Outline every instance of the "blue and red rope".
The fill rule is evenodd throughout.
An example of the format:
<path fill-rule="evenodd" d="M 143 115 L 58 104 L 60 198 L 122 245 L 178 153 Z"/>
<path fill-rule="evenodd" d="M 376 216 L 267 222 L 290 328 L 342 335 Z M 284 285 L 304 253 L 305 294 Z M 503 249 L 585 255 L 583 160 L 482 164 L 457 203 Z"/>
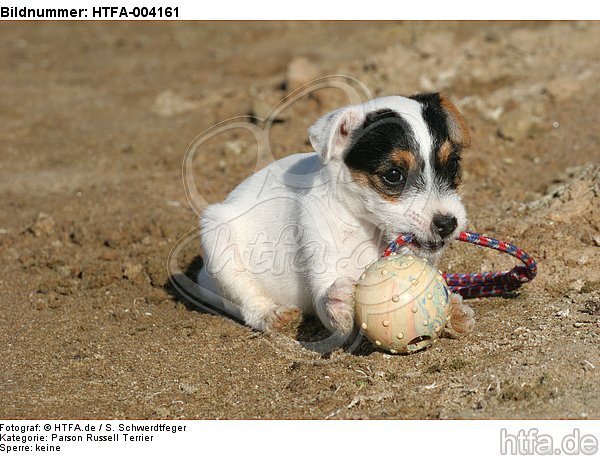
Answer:
<path fill-rule="evenodd" d="M 450 290 L 466 298 L 497 296 L 507 293 L 518 288 L 535 277 L 537 272 L 537 266 L 535 260 L 526 252 L 512 244 L 470 232 L 461 232 L 457 238 L 458 241 L 466 242 L 504 252 L 520 260 L 523 264 L 506 271 L 496 272 L 470 273 L 463 274 L 453 273 L 443 274 Z M 388 246 L 382 256 L 387 256 L 397 252 L 400 248 L 413 241 L 413 236 L 409 234 L 401 234 Z"/>

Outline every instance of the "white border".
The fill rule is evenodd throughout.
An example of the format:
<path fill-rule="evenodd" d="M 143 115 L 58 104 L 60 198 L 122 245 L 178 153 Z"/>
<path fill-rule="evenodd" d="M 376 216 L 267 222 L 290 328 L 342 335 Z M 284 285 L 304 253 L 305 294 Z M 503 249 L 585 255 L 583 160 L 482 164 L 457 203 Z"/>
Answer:
<path fill-rule="evenodd" d="M 535 451 L 536 447 L 525 443 L 524 435 L 548 436 L 553 440 L 554 450 L 560 448 L 565 439 L 577 432 L 578 438 L 594 436 L 596 448 L 600 433 L 597 421 L 379 421 L 121 421 L 98 420 L 94 421 L 63 421 L 41 420 L 37 421 L 0 421 L 3 425 L 14 424 L 18 426 L 39 424 L 40 429 L 46 427 L 52 431 L 42 432 L 45 436 L 55 432 L 55 425 L 66 426 L 77 424 L 83 429 L 86 425 L 105 426 L 95 435 L 112 435 L 119 423 L 143 425 L 164 424 L 171 426 L 186 425 L 186 431 L 177 433 L 163 432 L 146 432 L 147 436 L 153 436 L 152 442 L 125 442 L 122 438 L 116 443 L 89 443 L 85 442 L 53 443 L 61 446 L 59 455 L 111 455 L 142 456 L 180 454 L 287 456 L 315 454 L 375 456 L 384 454 L 391 455 L 447 455 L 473 456 L 492 455 L 509 454 L 544 454 Z M 63 435 L 86 435 L 87 431 L 66 430 L 58 432 Z M 503 427 L 514 443 L 501 443 Z M 514 439 L 521 431 L 523 445 L 515 446 Z M 552 451 L 554 455 L 566 455 L 570 453 Z M 114 428 L 111 432 L 105 431 L 108 423 Z M 37 454 L 31 451 L 27 453 L 12 452 L 8 454 Z M 596 451 L 592 453 L 577 452 L 572 454 L 600 454 Z"/>
<path fill-rule="evenodd" d="M 179 20 L 520 20 L 524 19 L 559 20 L 585 20 L 600 19 L 599 5 L 589 0 L 556 0 L 538 1 L 506 0 L 495 2 L 460 0 L 438 0 L 418 1 L 380 0 L 373 2 L 354 0 L 347 0 L 340 2 L 317 0 L 304 0 L 297 2 L 282 1 L 238 0 L 221 1 L 165 0 L 104 0 L 82 1 L 65 0 L 61 1 L 36 0 L 32 1 L 18 0 L 8 0 L 0 5 L 6 7 L 51 8 L 89 8 L 104 6 L 132 7 L 136 6 L 179 7 Z M 93 20 L 90 14 L 86 20 Z"/>

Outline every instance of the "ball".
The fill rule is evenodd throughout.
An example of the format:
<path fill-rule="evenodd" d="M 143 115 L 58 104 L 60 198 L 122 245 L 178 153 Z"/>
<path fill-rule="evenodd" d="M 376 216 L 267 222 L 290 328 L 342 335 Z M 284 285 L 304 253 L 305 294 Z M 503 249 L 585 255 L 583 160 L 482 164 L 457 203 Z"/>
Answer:
<path fill-rule="evenodd" d="M 379 259 L 368 266 L 358 281 L 355 292 L 355 311 L 356 321 L 363 335 L 377 347 L 391 353 L 410 353 L 424 349 L 436 341 L 448 321 L 450 306 L 449 294 L 446 282 L 440 272 L 423 259 L 412 255 L 394 255 Z"/>

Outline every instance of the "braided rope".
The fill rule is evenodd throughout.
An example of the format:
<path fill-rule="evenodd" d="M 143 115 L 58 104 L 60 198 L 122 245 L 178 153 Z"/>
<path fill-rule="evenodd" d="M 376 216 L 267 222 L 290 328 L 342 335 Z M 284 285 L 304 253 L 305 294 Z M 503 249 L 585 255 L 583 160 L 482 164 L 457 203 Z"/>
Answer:
<path fill-rule="evenodd" d="M 537 266 L 535 261 L 529 254 L 512 244 L 469 232 L 461 232 L 456 240 L 470 243 L 500 251 L 509 254 L 522 262 L 523 266 L 516 266 L 509 271 L 457 274 L 459 273 L 442 274 L 450 290 L 466 298 L 484 297 L 501 295 L 518 288 L 535 277 L 537 273 Z M 382 256 L 388 256 L 396 252 L 404 245 L 412 242 L 413 236 L 409 234 L 401 234 L 388 246 Z"/>

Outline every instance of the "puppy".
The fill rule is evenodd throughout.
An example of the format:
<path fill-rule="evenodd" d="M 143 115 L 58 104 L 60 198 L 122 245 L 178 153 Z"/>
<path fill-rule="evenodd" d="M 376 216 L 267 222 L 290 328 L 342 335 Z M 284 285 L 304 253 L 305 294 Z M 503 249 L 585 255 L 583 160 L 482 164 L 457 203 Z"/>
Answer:
<path fill-rule="evenodd" d="M 393 96 L 375 99 L 360 105 L 348 106 L 326 114 L 309 129 L 309 137 L 315 152 L 295 154 L 275 162 L 246 179 L 221 203 L 207 207 L 200 218 L 201 241 L 205 262 L 198 279 L 204 301 L 259 330 L 270 331 L 286 321 L 291 312 L 314 313 L 331 332 L 350 333 L 354 326 L 353 295 L 355 283 L 366 265 L 378 258 L 386 245 L 400 233 L 412 233 L 415 241 L 407 247 L 414 253 L 435 262 L 448 244 L 466 224 L 466 213 L 457 190 L 461 181 L 460 152 L 470 145 L 470 133 L 462 116 L 449 99 L 438 94 L 422 94 L 410 97 Z"/>

